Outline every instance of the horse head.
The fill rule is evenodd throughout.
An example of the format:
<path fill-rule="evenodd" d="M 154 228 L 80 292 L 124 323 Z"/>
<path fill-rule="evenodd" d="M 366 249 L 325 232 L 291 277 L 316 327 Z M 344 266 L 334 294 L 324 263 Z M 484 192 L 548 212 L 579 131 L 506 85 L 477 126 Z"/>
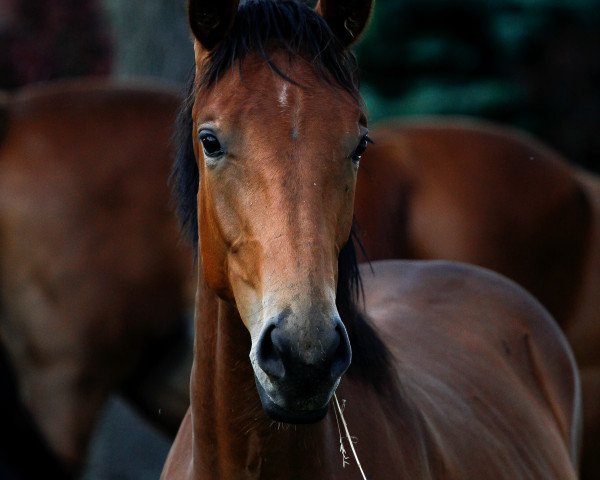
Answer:
<path fill-rule="evenodd" d="M 191 98 L 193 148 L 200 174 L 197 201 L 199 255 L 204 282 L 222 299 L 234 305 L 252 340 L 250 357 L 262 406 L 273 419 L 293 423 L 315 422 L 325 416 L 331 397 L 351 360 L 351 346 L 336 304 L 339 254 L 348 242 L 352 226 L 354 193 L 358 164 L 368 142 L 366 120 L 357 89 L 356 64 L 349 48 L 366 24 L 372 1 L 320 1 L 314 11 L 294 0 L 253 2 L 193 0 L 189 1 L 189 20 L 195 39 L 195 80 Z"/>

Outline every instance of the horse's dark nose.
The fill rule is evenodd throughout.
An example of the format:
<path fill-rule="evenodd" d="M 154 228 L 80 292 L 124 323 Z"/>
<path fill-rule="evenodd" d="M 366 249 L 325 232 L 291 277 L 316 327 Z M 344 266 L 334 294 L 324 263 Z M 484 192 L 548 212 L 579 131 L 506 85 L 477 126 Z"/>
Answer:
<path fill-rule="evenodd" d="M 338 379 L 350 365 L 351 357 L 351 349 L 346 330 L 340 319 L 337 315 L 324 326 L 312 326 L 307 330 L 302 327 L 300 318 L 271 319 L 264 327 L 257 344 L 257 362 L 261 369 L 275 382 L 285 382 L 290 380 L 297 384 L 303 384 L 321 380 L 328 381 Z"/>

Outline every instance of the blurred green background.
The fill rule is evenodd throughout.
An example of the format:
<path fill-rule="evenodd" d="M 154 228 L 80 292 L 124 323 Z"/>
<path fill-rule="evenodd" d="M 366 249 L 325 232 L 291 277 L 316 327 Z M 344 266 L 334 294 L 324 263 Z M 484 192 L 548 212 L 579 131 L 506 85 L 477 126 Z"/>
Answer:
<path fill-rule="evenodd" d="M 369 106 L 371 118 L 376 120 L 397 115 L 451 113 L 475 115 L 518 126 L 538 135 L 578 163 L 597 170 L 600 165 L 600 2 L 580 0 L 378 0 L 376 11 L 367 36 L 357 49 L 364 80 L 363 94 Z"/>
<path fill-rule="evenodd" d="M 362 74 L 362 90 L 372 121 L 406 115 L 435 114 L 465 114 L 479 116 L 524 128 L 542 138 L 578 164 L 600 172 L 600 0 L 377 0 L 375 12 L 367 33 L 356 47 Z M 25 84 L 48 79 L 89 74 L 123 77 L 150 76 L 180 84 L 184 82 L 193 60 L 190 40 L 186 25 L 184 0 L 147 0 L 142 3 L 128 0 L 0 0 L 0 88 L 14 89 Z"/>

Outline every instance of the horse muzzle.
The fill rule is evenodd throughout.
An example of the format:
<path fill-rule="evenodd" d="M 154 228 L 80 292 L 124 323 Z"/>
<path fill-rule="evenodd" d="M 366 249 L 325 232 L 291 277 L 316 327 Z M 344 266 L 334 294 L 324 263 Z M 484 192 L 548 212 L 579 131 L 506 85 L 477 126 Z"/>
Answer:
<path fill-rule="evenodd" d="M 288 313 L 269 319 L 263 327 L 259 337 L 251 352 L 251 356 L 258 391 L 265 412 L 274 420 L 287 423 L 311 423 L 321 420 L 327 412 L 329 402 L 339 383 L 341 377 L 350 365 L 351 357 L 351 348 L 346 330 L 337 313 L 328 317 L 302 321 L 302 317 L 295 315 L 288 308 Z"/>

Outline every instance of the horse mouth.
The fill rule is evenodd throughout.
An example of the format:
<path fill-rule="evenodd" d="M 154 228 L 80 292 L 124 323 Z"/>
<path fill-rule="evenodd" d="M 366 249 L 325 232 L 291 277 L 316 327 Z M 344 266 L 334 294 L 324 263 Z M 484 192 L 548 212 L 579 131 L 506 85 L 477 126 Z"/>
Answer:
<path fill-rule="evenodd" d="M 255 377 L 255 381 L 263 409 L 268 416 L 273 420 L 279 422 L 293 424 L 308 424 L 315 423 L 323 419 L 327 414 L 329 407 L 329 400 L 323 406 L 308 410 L 289 410 L 279 405 L 270 397 L 261 384 L 259 380 Z"/>

